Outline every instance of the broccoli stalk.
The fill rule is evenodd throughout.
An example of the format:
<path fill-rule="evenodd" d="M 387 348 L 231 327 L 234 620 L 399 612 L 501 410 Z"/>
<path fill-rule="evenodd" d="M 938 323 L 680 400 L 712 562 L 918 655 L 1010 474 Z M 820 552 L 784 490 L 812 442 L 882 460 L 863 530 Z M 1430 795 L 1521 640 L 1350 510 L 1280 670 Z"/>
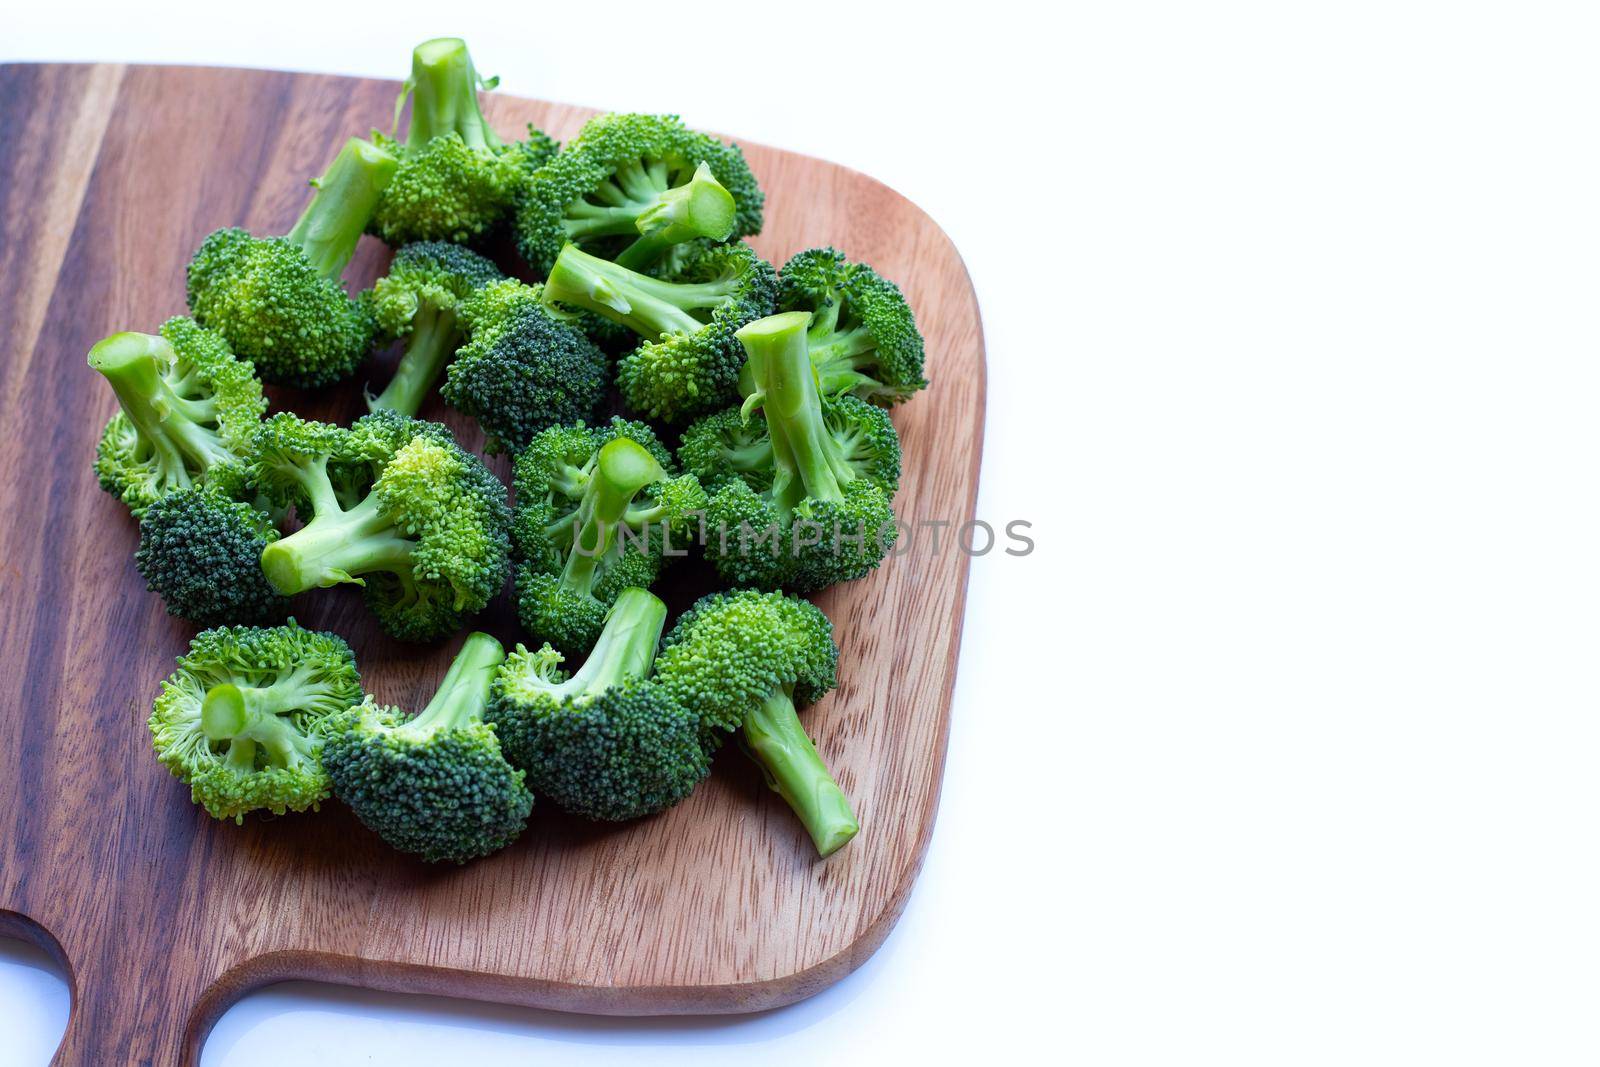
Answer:
<path fill-rule="evenodd" d="M 354 255 L 358 241 L 399 164 L 395 157 L 367 141 L 352 136 L 322 176 L 310 182 L 316 190 L 300 217 L 286 236 L 288 241 L 301 249 L 312 268 L 325 279 L 336 282 Z"/>
<path fill-rule="evenodd" d="M 555 699 L 601 694 L 607 690 L 648 676 L 667 615 L 666 604 L 644 588 L 630 587 L 619 594 L 610 610 L 605 626 L 583 666 L 567 681 L 551 685 L 546 691 Z"/>
<path fill-rule="evenodd" d="M 181 394 L 163 371 L 175 364 L 177 357 L 170 343 L 161 336 L 122 331 L 97 342 L 90 350 L 87 362 L 107 379 L 117 397 L 122 410 L 148 448 L 155 465 L 153 480 L 171 489 L 190 486 L 214 466 L 235 462 L 240 458 L 224 444 L 215 428 L 219 412 L 216 396 L 187 397 Z"/>
<path fill-rule="evenodd" d="M 786 516 L 804 499 L 838 503 L 845 499 L 841 487 L 856 477 L 837 440 L 824 421 L 821 400 L 808 346 L 806 330 L 813 316 L 805 312 L 790 312 L 764 318 L 742 328 L 735 334 L 745 346 L 756 391 L 747 396 L 744 411 L 759 407 L 765 416 L 774 459 L 773 500 Z"/>
<path fill-rule="evenodd" d="M 879 386 L 877 380 L 862 370 L 877 367 L 879 342 L 867 326 L 860 324 L 840 329 L 841 302 L 834 301 L 824 306 L 815 314 L 807 332 L 809 350 L 818 375 L 818 383 L 823 395 L 831 396 Z"/>
<path fill-rule="evenodd" d="M 567 245 L 557 259 L 545 284 L 545 300 L 567 303 L 594 312 L 630 328 L 644 339 L 657 341 L 669 335 L 694 335 L 706 325 L 694 312 L 705 315 L 737 296 L 742 281 L 735 276 L 697 283 L 663 281 L 582 251 L 575 245 Z"/>
<path fill-rule="evenodd" d="M 477 95 L 479 89 L 492 90 L 499 79 L 484 80 L 477 74 L 465 41 L 458 38 L 436 38 L 418 45 L 413 52 L 412 70 L 396 103 L 395 121 L 398 125 L 401 110 L 408 95 L 413 103 L 406 144 L 407 149 L 420 149 L 435 137 L 456 133 L 469 148 L 499 150 L 505 145 L 482 114 Z"/>
<path fill-rule="evenodd" d="M 436 693 L 421 713 L 394 729 L 391 736 L 413 743 L 423 742 L 443 731 L 466 728 L 479 720 L 488 701 L 495 670 L 505 659 L 504 649 L 496 639 L 482 632 L 470 634 L 450 666 Z"/>
<path fill-rule="evenodd" d="M 796 711 L 792 685 L 785 685 L 767 694 L 743 719 L 741 738 L 745 748 L 762 770 L 768 785 L 788 803 L 811 836 L 821 857 L 833 854 L 856 835 L 860 826 L 844 793 L 827 768 L 805 730 Z"/>
<path fill-rule="evenodd" d="M 258 746 L 269 766 L 298 771 L 317 759 L 322 742 L 296 729 L 280 714 L 282 709 L 310 706 L 322 696 L 326 687 L 309 664 L 298 664 L 290 674 L 263 687 L 246 686 L 224 683 L 212 687 L 205 695 L 200 712 L 200 728 L 207 739 L 215 743 L 230 742 L 226 763 L 244 772 L 254 768 Z"/>
<path fill-rule="evenodd" d="M 328 587 L 343 583 L 366 584 L 358 575 L 375 571 L 406 572 L 413 565 L 417 542 L 403 535 L 375 492 L 367 495 L 348 510 L 341 507 L 324 469 L 316 468 L 305 484 L 315 509 L 312 521 L 293 534 L 267 545 L 261 554 L 262 569 L 272 586 L 285 597 L 316 587 Z"/>
<path fill-rule="evenodd" d="M 561 587 L 575 594 L 591 597 L 600 559 L 617 544 L 620 529 L 625 525 L 631 506 L 641 489 L 665 479 L 668 475 L 659 462 L 641 445 L 627 437 L 616 437 L 599 450 L 595 475 L 588 480 L 578 511 L 572 518 L 573 544 L 560 578 Z"/>
<path fill-rule="evenodd" d="M 414 416 L 420 410 L 423 400 L 441 375 L 448 361 L 461 342 L 462 332 L 455 309 L 420 300 L 411 325 L 412 331 L 390 382 L 377 397 L 369 397 L 369 410 L 391 410 Z"/>
<path fill-rule="evenodd" d="M 617 255 L 615 263 L 630 270 L 642 270 L 654 264 L 670 247 L 698 238 L 723 241 L 733 232 L 737 208 L 731 193 L 716 180 L 708 164 L 701 161 L 687 183 L 669 188 L 667 167 L 659 161 L 640 161 L 620 167 L 609 181 L 597 187 L 592 194 L 599 202 L 583 198 L 568 207 L 565 229 L 569 241 L 582 242 L 602 237 L 638 234 L 637 238 Z"/>

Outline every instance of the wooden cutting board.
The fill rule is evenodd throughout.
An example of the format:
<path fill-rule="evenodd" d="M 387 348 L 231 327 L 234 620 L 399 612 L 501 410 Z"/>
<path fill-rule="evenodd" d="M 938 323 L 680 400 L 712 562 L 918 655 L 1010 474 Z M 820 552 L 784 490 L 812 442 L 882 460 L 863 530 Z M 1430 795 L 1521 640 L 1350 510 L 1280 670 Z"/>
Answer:
<path fill-rule="evenodd" d="M 90 468 L 95 440 L 115 401 L 84 360 L 91 343 L 116 329 L 150 330 L 184 309 L 183 265 L 206 232 L 226 224 L 283 233 L 302 207 L 306 184 L 348 135 L 389 124 L 396 83 L 215 68 L 0 65 L 0 320 L 7 343 L 0 365 L 0 855 L 0 928 L 44 944 L 69 974 L 73 1004 L 59 1064 L 191 1064 L 214 1018 L 252 987 L 298 977 L 604 1014 L 741 1013 L 796 1002 L 840 979 L 875 951 L 902 910 L 928 845 L 942 773 L 969 561 L 918 536 L 913 551 L 818 599 L 842 639 L 841 688 L 805 714 L 809 730 L 855 806 L 863 831 L 844 851 L 820 862 L 799 824 L 733 745 L 721 754 L 712 778 L 679 808 L 636 824 L 598 827 L 538 807 L 528 833 L 504 853 L 462 868 L 431 868 L 385 849 L 336 803 L 315 814 L 223 824 L 208 819 L 153 757 L 144 723 L 159 683 L 194 632 L 143 589 L 132 560 L 138 530 L 122 505 L 98 489 Z M 973 515 L 984 414 L 984 359 L 976 298 L 955 247 L 926 214 L 883 185 L 840 166 L 760 146 L 744 146 L 768 197 L 767 227 L 754 246 L 777 263 L 803 247 L 828 243 L 876 266 L 905 289 L 927 339 L 930 388 L 894 413 L 906 450 L 897 510 L 904 519 L 963 522 Z M 381 637 L 353 594 L 332 590 L 296 603 L 301 622 L 345 634 L 356 651 L 365 686 L 382 701 L 420 708 L 460 640 L 424 649 Z M 488 115 L 506 135 L 531 121 L 564 140 L 591 111 L 494 95 Z M 343 421 L 361 413 L 359 381 L 322 397 L 269 389 L 275 407 Z M 387 253 L 369 238 L 347 277 L 363 287 L 381 270 Z M 478 623 L 511 645 L 521 636 L 503 598 Z M 482 435 L 435 400 L 422 414 L 448 422 L 476 449 Z M 681 607 L 701 576 L 689 565 L 667 596 Z"/>

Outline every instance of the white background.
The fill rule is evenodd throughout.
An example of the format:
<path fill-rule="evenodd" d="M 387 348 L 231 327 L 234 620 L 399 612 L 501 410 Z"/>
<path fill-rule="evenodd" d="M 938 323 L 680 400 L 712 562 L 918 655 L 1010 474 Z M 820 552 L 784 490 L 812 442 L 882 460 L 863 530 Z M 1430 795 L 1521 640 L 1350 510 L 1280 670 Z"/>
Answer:
<path fill-rule="evenodd" d="M 5 58 L 201 62 L 400 76 L 416 40 L 457 32 L 509 92 L 618 109 L 678 110 L 692 123 L 854 165 L 908 194 L 948 230 L 970 266 L 986 321 L 990 398 L 979 514 L 1035 522 L 1037 553 L 974 563 L 943 806 L 925 872 L 899 928 L 863 971 L 807 1004 L 747 1020 L 621 1022 L 292 985 L 255 995 L 226 1014 L 205 1050 L 207 1067 L 313 1062 L 560 1063 L 648 1051 L 667 1063 L 872 1063 L 1042 1056 L 1078 1064 L 1576 1064 L 1600 1059 L 1600 891 L 1597 723 L 1596 291 L 1600 291 L 1600 45 L 1589 5 L 1529 3 L 1227 3 L 985 4 L 883 11 L 861 0 L 673 5 L 608 2 L 591 10 L 533 3 L 461 5 L 448 23 L 388 2 L 375 14 L 336 4 L 273 3 L 266 17 L 201 3 L 159 18 L 145 5 L 16 5 L 4 15 Z M 65 1020 L 62 988 L 18 949 L 0 969 L 0 1063 L 42 1064 Z"/>

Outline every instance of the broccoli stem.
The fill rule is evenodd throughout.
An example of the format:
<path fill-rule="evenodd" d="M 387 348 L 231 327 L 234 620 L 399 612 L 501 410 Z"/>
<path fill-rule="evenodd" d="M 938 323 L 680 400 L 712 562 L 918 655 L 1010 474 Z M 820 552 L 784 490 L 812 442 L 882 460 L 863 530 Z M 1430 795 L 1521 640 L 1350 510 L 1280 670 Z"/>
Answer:
<path fill-rule="evenodd" d="M 666 604 L 645 589 L 630 586 L 619 594 L 609 613 L 603 630 L 588 658 L 562 690 L 595 694 L 627 682 L 647 677 L 655 658 L 658 642 L 667 617 Z"/>
<path fill-rule="evenodd" d="M 229 762 L 237 761 L 253 768 L 257 747 L 266 753 L 269 766 L 292 769 L 313 758 L 319 746 L 279 713 L 283 709 L 298 707 L 302 702 L 301 678 L 292 677 L 268 687 L 241 687 L 227 682 L 208 689 L 201 708 L 201 729 L 209 741 L 230 741 Z"/>
<path fill-rule="evenodd" d="M 736 290 L 737 280 L 721 280 L 699 283 L 668 282 L 641 274 L 618 264 L 586 253 L 573 244 L 567 244 L 558 256 L 545 283 L 545 298 L 587 309 L 628 328 L 651 342 L 673 334 L 693 335 L 705 324 L 691 312 L 712 310 L 721 304 Z"/>
<path fill-rule="evenodd" d="M 162 369 L 173 366 L 177 356 L 169 343 L 160 336 L 121 331 L 94 344 L 88 355 L 88 363 L 108 380 L 124 412 L 154 454 L 165 480 L 180 488 L 192 484 L 191 470 L 201 474 L 215 465 L 234 461 L 237 457 L 220 443 L 215 433 L 200 423 L 212 417 L 209 405 L 183 398 L 165 377 Z"/>
<path fill-rule="evenodd" d="M 760 406 L 765 416 L 774 456 L 773 498 L 786 514 L 804 499 L 835 502 L 843 499 L 841 486 L 855 477 L 824 421 L 816 374 L 811 361 L 806 332 L 811 316 L 809 312 L 789 312 L 754 321 L 735 333 L 746 350 L 756 392 L 747 399 L 747 406 Z"/>
<path fill-rule="evenodd" d="M 469 725 L 480 720 L 488 701 L 495 669 L 505 660 L 504 649 L 496 639 L 482 632 L 469 633 L 434 696 L 422 712 L 395 731 L 411 739 L 423 739 L 438 731 Z"/>
<path fill-rule="evenodd" d="M 878 386 L 880 382 L 861 371 L 876 365 L 877 342 L 866 327 L 858 325 L 842 331 L 837 330 L 838 304 L 836 299 L 817 314 L 819 319 L 826 317 L 821 329 L 815 320 L 807 335 L 812 363 L 817 370 L 822 395 L 831 396 L 853 391 L 864 385 Z"/>
<path fill-rule="evenodd" d="M 615 542 L 617 533 L 634 498 L 641 489 L 665 478 L 665 471 L 649 452 L 632 439 L 617 437 L 600 448 L 595 472 L 590 478 L 573 521 L 575 529 L 572 548 L 568 555 L 561 579 L 562 586 L 586 594 L 591 591 L 598 563 Z"/>
<path fill-rule="evenodd" d="M 820 855 L 826 858 L 854 837 L 860 826 L 841 788 L 830 774 L 800 722 L 789 686 L 773 691 L 746 715 L 742 729 L 747 750 L 762 768 L 769 786 L 786 800 L 810 834 Z"/>
<path fill-rule="evenodd" d="M 687 183 L 664 191 L 638 215 L 635 224 L 640 236 L 615 259 L 618 265 L 633 270 L 641 270 L 654 264 L 668 248 L 698 238 L 723 241 L 731 235 L 735 224 L 736 204 L 731 194 L 718 182 L 705 162 L 701 162 Z"/>
<path fill-rule="evenodd" d="M 357 575 L 375 571 L 407 572 L 411 568 L 416 542 L 404 537 L 379 507 L 377 494 L 369 494 L 347 511 L 335 506 L 318 506 L 311 522 L 298 531 L 267 545 L 262 554 L 262 569 L 270 584 L 283 595 L 292 595 L 314 587 L 327 587 L 342 583 L 365 584 Z"/>
<path fill-rule="evenodd" d="M 324 174 L 311 183 L 316 190 L 297 222 L 286 236 L 287 240 L 301 248 L 314 269 L 326 279 L 337 279 L 348 264 L 384 190 L 399 166 L 395 157 L 367 141 L 354 137 L 349 139 Z"/>
<path fill-rule="evenodd" d="M 489 87 L 477 74 L 465 42 L 458 38 L 435 38 L 414 48 L 412 70 L 397 105 L 397 113 L 407 94 L 411 96 L 412 110 L 405 144 L 410 149 L 420 148 L 435 137 L 456 132 L 469 148 L 497 150 L 504 144 L 482 114 L 477 94 L 480 86 Z"/>
<path fill-rule="evenodd" d="M 391 410 L 410 416 L 417 415 L 424 400 L 438 380 L 455 349 L 460 336 L 456 312 L 423 301 L 413 320 L 413 329 L 390 382 L 377 397 L 368 397 L 369 411 Z"/>

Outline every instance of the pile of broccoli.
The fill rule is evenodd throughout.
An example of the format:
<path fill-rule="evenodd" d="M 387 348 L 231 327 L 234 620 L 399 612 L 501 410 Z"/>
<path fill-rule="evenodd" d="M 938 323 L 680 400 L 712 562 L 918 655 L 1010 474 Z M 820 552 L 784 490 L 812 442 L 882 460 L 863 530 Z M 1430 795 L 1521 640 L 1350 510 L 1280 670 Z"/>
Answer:
<path fill-rule="evenodd" d="M 187 269 L 188 316 L 169 319 L 156 334 L 116 332 L 88 352 L 117 401 L 93 459 L 95 476 L 138 525 L 134 567 L 171 614 L 199 628 L 156 699 L 147 725 L 158 758 L 213 818 L 312 811 L 335 797 L 384 843 L 429 862 L 463 863 L 503 849 L 525 830 L 537 800 L 582 818 L 610 822 L 648 818 L 690 798 L 730 734 L 792 811 L 820 857 L 841 849 L 860 829 L 851 804 L 798 715 L 837 686 L 840 654 L 829 619 L 803 596 L 871 574 L 895 549 L 902 445 L 889 411 L 925 387 L 923 340 L 898 286 L 830 246 L 803 249 L 778 269 L 744 240 L 762 232 L 765 197 L 743 151 L 665 114 L 608 114 L 590 120 L 564 146 L 532 126 L 508 141 L 486 117 L 481 95 L 491 89 L 461 39 L 440 37 L 417 46 L 387 134 L 349 137 L 318 179 L 299 219 L 278 237 L 224 225 L 203 240 Z M 509 606 L 486 624 L 521 625 L 517 638 L 470 632 L 432 695 L 366 692 L 347 640 L 287 616 L 348 619 L 318 590 L 356 586 L 379 630 L 397 642 L 442 643 L 499 600 Z M 271 385 L 325 391 L 372 361 L 365 413 L 347 426 L 304 418 Z M 371 289 L 351 291 L 343 276 L 365 234 L 394 250 Z M 672 623 L 661 576 L 682 557 L 707 563 L 687 568 L 692 602 Z M 439 421 L 445 407 L 470 420 L 463 438 Z M 482 453 L 507 455 L 513 494 Z"/>

